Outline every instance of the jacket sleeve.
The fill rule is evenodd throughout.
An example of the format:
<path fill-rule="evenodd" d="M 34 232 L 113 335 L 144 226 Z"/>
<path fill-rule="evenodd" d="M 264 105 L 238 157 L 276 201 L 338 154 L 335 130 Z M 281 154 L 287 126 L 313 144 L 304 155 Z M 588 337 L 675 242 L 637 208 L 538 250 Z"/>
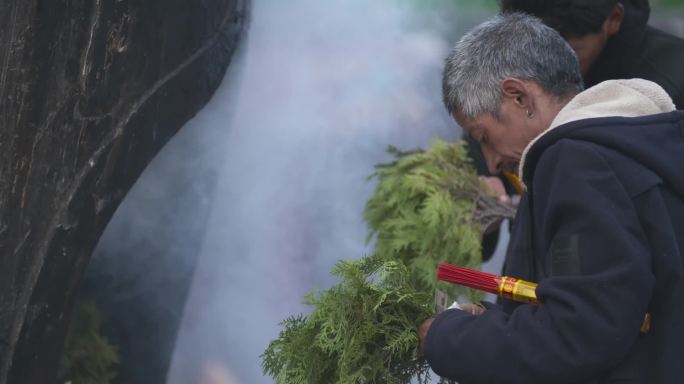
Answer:
<path fill-rule="evenodd" d="M 425 355 L 433 370 L 441 376 L 463 383 L 575 383 L 596 377 L 624 359 L 637 337 L 649 302 L 654 281 L 651 271 L 651 255 L 631 199 L 612 171 L 610 165 L 592 144 L 568 140 L 561 140 L 546 149 L 535 170 L 533 192 L 534 243 L 537 256 L 541 259 L 546 276 L 536 290 L 540 305 L 520 305 L 510 314 L 493 309 L 477 317 L 458 310 L 445 311 L 434 320 L 426 338 Z"/>

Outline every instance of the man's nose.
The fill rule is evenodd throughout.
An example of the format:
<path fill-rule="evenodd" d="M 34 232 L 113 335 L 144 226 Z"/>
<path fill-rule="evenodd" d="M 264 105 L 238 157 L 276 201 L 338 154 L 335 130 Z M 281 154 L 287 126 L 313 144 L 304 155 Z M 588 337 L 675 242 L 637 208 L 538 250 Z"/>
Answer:
<path fill-rule="evenodd" d="M 492 175 L 496 175 L 500 173 L 502 165 L 502 161 L 501 157 L 487 146 L 483 144 L 482 150 L 487 166 L 488 170 Z"/>

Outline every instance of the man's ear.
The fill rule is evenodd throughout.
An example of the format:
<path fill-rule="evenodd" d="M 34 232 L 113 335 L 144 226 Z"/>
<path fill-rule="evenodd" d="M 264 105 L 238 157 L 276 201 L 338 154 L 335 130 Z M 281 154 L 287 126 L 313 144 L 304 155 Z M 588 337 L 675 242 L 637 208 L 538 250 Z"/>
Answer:
<path fill-rule="evenodd" d="M 624 8 L 622 4 L 618 3 L 613 8 L 607 17 L 603 24 L 603 29 L 607 35 L 607 36 L 611 36 L 619 32 L 622 23 L 624 19 Z"/>
<path fill-rule="evenodd" d="M 513 101 L 516 106 L 529 111 L 530 107 L 531 107 L 530 102 L 531 103 L 529 91 L 524 82 L 519 79 L 515 78 L 506 78 L 502 81 L 501 86 L 502 92 L 505 98 L 509 98 Z"/>

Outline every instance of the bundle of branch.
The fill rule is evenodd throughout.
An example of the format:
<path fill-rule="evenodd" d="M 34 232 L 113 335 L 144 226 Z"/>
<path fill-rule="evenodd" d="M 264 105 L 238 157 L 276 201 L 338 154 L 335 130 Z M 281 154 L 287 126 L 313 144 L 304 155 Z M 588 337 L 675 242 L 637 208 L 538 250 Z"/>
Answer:
<path fill-rule="evenodd" d="M 426 151 L 402 152 L 393 147 L 388 151 L 396 157 L 393 163 L 378 165 L 372 178 L 377 178 L 378 184 L 365 209 L 365 218 L 370 228 L 368 240 L 375 240 L 375 253 L 359 260 L 339 262 L 332 272 L 342 280 L 330 289 L 308 294 L 306 303 L 312 307 L 312 314 L 292 317 L 281 323 L 283 329 L 278 338 L 270 343 L 263 356 L 264 372 L 274 377 L 276 383 L 346 383 L 392 383 L 429 382 L 427 363 L 418 354 L 417 329 L 422 321 L 433 315 L 433 299 L 436 287 L 458 295 L 454 285 L 436 282 L 435 271 L 440 261 L 477 268 L 480 263 L 480 245 L 481 229 L 499 217 L 512 217 L 514 213 L 483 189 L 461 143 L 451 144 L 438 140 Z"/>
<path fill-rule="evenodd" d="M 375 238 L 375 253 L 388 260 L 401 260 L 408 266 L 421 288 L 432 289 L 438 288 L 447 292 L 452 296 L 464 293 L 464 290 L 438 282 L 435 278 L 435 271 L 440 262 L 475 268 L 481 265 L 481 232 L 494 222 L 502 218 L 512 218 L 515 214 L 514 208 L 503 204 L 483 187 L 472 165 L 463 142 L 451 143 L 436 139 L 427 151 L 419 150 L 404 153 L 390 146 L 389 152 L 397 156 L 394 162 L 377 166 L 376 171 L 372 176 L 378 178 L 378 186 L 365 207 L 365 217 L 370 229 L 369 240 Z"/>
<path fill-rule="evenodd" d="M 432 314 L 432 294 L 418 290 L 410 283 L 408 271 L 402 262 L 387 261 L 375 256 L 370 256 L 363 259 L 338 262 L 332 273 L 342 279 L 340 283 L 325 291 L 309 293 L 306 303 L 314 309 L 309 316 L 294 316 L 282 322 L 283 329 L 278 338 L 269 345 L 263 356 L 264 372 L 274 377 L 276 383 L 409 383 L 414 376 L 420 384 L 428 382 L 428 367 L 417 351 L 417 319 L 429 318 Z"/>

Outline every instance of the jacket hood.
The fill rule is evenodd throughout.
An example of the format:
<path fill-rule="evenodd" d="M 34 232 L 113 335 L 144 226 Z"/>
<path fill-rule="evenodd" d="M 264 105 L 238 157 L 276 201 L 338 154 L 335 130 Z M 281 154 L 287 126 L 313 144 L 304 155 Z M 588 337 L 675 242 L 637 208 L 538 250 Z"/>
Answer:
<path fill-rule="evenodd" d="M 520 180 L 529 185 L 538 159 L 546 148 L 561 139 L 571 139 L 587 141 L 623 154 L 627 160 L 623 164 L 631 163 L 628 167 L 620 171 L 625 174 L 633 173 L 636 178 L 638 173 L 657 175 L 659 179 L 677 187 L 680 195 L 684 197 L 684 174 L 681 170 L 684 159 L 684 111 L 676 111 L 671 99 L 657 84 L 641 79 L 607 81 L 578 94 L 559 112 L 549 128 L 530 142 L 523 152 L 519 166 Z M 643 171 L 635 172 L 636 167 Z"/>
<path fill-rule="evenodd" d="M 655 83 L 644 79 L 631 79 L 627 80 L 608 80 L 586 90 L 575 96 L 558 114 L 551 124 L 549 129 L 575 120 L 600 117 L 617 116 L 633 117 L 668 112 L 673 111 L 675 107 L 673 101 L 664 89 Z"/>

